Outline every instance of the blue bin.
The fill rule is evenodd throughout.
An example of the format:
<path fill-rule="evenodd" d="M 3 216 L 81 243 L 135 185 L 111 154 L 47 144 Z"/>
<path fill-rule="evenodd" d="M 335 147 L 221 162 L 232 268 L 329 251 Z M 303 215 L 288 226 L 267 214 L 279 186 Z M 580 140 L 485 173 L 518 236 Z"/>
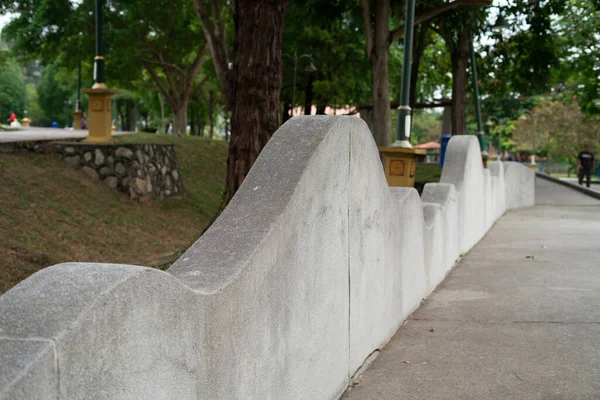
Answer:
<path fill-rule="evenodd" d="M 600 179 L 600 161 L 597 165 L 597 174 Z"/>
<path fill-rule="evenodd" d="M 444 134 L 446 135 L 442 135 L 441 141 L 440 156 L 440 167 L 443 167 L 445 159 L 445 155 L 448 143 L 452 136 L 449 134 Z"/>
<path fill-rule="evenodd" d="M 54 128 L 58 128 L 58 123 L 56 122 L 52 122 L 51 127 Z"/>

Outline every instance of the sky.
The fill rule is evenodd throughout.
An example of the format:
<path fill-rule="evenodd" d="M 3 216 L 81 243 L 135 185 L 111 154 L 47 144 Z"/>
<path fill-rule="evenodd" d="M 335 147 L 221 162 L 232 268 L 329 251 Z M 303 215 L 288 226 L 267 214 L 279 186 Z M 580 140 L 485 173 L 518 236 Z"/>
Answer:
<path fill-rule="evenodd" d="M 0 32 L 1 32 L 3 27 L 10 21 L 11 17 L 11 15 L 9 14 L 5 15 L 0 15 Z"/>

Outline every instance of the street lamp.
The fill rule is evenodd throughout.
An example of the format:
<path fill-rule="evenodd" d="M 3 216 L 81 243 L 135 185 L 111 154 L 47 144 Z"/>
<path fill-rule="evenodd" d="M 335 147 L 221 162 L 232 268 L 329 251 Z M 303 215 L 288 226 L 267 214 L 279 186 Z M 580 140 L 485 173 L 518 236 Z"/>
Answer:
<path fill-rule="evenodd" d="M 294 113 L 295 103 L 296 81 L 297 73 L 297 67 L 298 61 L 302 59 L 302 58 L 306 58 L 310 61 L 309 65 L 305 68 L 305 71 L 311 73 L 315 72 L 319 69 L 315 65 L 314 59 L 311 54 L 303 54 L 299 56 L 295 53 L 293 55 L 294 67 L 293 71 L 292 96 L 292 107 L 291 112 L 293 117 Z M 288 54 L 283 55 L 290 57 Z"/>
<path fill-rule="evenodd" d="M 88 106 L 88 124 L 89 134 L 86 141 L 92 143 L 104 143 L 108 142 L 112 139 L 111 106 L 111 98 L 116 92 L 116 90 L 110 90 L 105 83 L 105 63 L 104 50 L 102 38 L 102 15 L 104 0 L 96 0 L 96 13 L 95 17 L 96 27 L 96 55 L 94 59 L 94 78 L 95 82 L 92 88 L 84 91 L 89 97 Z"/>
<path fill-rule="evenodd" d="M 476 60 L 473 45 L 473 39 L 472 36 L 469 43 L 470 47 L 470 52 L 472 75 L 472 81 L 474 93 L 475 106 L 475 110 L 477 123 L 477 135 L 479 140 L 481 152 L 482 160 L 485 168 L 487 166 L 487 162 L 489 154 L 485 149 L 484 138 L 484 134 L 482 122 L 480 101 L 479 94 L 478 85 L 476 64 Z"/>
<path fill-rule="evenodd" d="M 78 50 L 78 70 L 77 91 L 77 95 L 76 108 L 74 112 L 74 123 L 73 129 L 78 130 L 82 130 L 82 119 L 83 113 L 80 107 L 81 101 L 80 103 L 81 87 L 81 44 L 82 32 L 79 32 Z"/>
<path fill-rule="evenodd" d="M 400 103 L 398 109 L 397 139 L 393 146 L 397 147 L 412 148 L 410 143 L 411 125 L 411 110 L 409 102 L 410 98 L 410 84 L 412 57 L 413 40 L 415 7 L 415 0 L 407 0 L 405 22 L 404 45 L 404 51 L 403 70 Z"/>
<path fill-rule="evenodd" d="M 413 149 L 410 143 L 411 123 L 410 92 L 410 83 L 414 26 L 415 0 L 407 0 L 405 25 L 404 44 L 404 55 L 403 70 L 400 102 L 398 110 L 397 140 L 389 147 L 379 147 L 379 152 L 385 156 L 385 164 L 384 169 L 387 182 L 389 186 L 413 187 L 416 171 L 416 160 L 418 156 L 426 156 L 426 149 Z"/>
<path fill-rule="evenodd" d="M 21 121 L 23 127 L 29 127 L 30 125 L 30 120 L 28 117 L 28 109 L 27 111 L 28 106 L 27 85 L 27 68 L 25 67 L 23 68 L 24 82 L 24 92 L 23 117 Z"/>

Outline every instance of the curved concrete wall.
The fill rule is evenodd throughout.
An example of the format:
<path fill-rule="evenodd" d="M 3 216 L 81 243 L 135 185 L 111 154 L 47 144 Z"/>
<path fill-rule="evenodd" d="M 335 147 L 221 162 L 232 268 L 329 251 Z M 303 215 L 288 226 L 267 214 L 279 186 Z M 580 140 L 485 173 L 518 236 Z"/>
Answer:
<path fill-rule="evenodd" d="M 505 210 L 506 198 L 518 198 L 508 206 L 522 206 L 533 193 L 533 171 L 510 168 L 511 180 L 506 186 L 503 164 L 491 164 L 489 171 L 483 170 L 475 137 L 455 137 L 450 141 L 441 183 L 425 185 L 422 200 L 414 189 L 387 187 L 376 147 L 365 122 L 353 117 L 296 117 L 284 124 L 265 148 L 241 188 L 219 219 L 167 272 L 136 266 L 70 263 L 43 269 L 0 297 L 0 399 L 335 399 L 345 390 L 351 378 L 370 355 L 385 344 L 411 312 L 441 282 L 461 253 L 474 245 Z"/>

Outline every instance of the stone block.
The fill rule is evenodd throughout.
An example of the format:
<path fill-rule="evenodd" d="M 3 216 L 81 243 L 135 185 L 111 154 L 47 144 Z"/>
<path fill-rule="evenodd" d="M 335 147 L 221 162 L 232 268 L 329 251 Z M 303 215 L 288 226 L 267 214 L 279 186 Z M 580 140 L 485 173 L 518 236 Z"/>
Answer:
<path fill-rule="evenodd" d="M 139 192 L 144 192 L 146 187 L 146 183 L 144 179 L 136 178 L 135 179 L 135 186 Z"/>
<path fill-rule="evenodd" d="M 118 178 L 117 178 L 113 176 L 109 176 L 103 181 L 106 185 L 113 189 L 117 187 L 118 182 Z"/>
<path fill-rule="evenodd" d="M 89 163 L 92 159 L 93 158 L 92 153 L 88 151 L 89 152 L 85 152 L 83 158 L 84 156 L 84 160 Z"/>
<path fill-rule="evenodd" d="M 120 162 L 117 162 L 115 165 L 114 169 L 117 174 L 122 175 L 126 173 L 127 171 L 127 170 L 124 164 Z"/>
<path fill-rule="evenodd" d="M 79 155 L 76 155 L 72 156 L 68 156 L 64 158 L 65 163 L 70 166 L 79 166 L 81 160 Z"/>
<path fill-rule="evenodd" d="M 71 146 L 66 146 L 68 147 L 64 147 L 63 152 L 66 154 L 74 154 L 75 152 L 75 148 Z"/>
<path fill-rule="evenodd" d="M 94 152 L 95 156 L 95 158 L 94 163 L 99 166 L 103 164 L 105 159 L 105 157 L 101 149 L 96 148 Z"/>
<path fill-rule="evenodd" d="M 104 176 L 106 176 L 112 174 L 112 169 L 110 167 L 106 166 L 105 166 L 101 168 L 100 167 L 99 173 Z"/>
<path fill-rule="evenodd" d="M 123 147 L 119 147 L 115 150 L 115 154 L 117 157 L 121 157 L 125 158 L 130 159 L 133 157 L 133 153 L 130 149 Z"/>

